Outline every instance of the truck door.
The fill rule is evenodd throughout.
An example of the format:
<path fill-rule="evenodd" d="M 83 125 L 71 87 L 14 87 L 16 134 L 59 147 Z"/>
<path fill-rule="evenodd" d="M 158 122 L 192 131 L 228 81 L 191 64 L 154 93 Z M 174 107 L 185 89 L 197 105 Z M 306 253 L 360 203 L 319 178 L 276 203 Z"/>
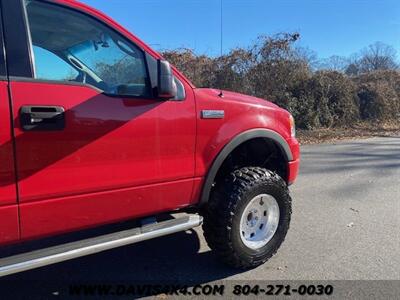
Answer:
<path fill-rule="evenodd" d="M 42 1 L 26 1 L 4 0 L 5 6 L 14 12 L 7 15 L 5 36 L 11 40 L 7 45 L 7 55 L 13 60 L 9 68 L 13 74 L 10 81 L 13 107 L 14 129 L 17 161 L 22 238 L 27 238 L 56 233 L 165 211 L 188 205 L 190 201 L 194 176 L 195 118 L 194 96 L 187 83 L 177 77 L 176 81 L 180 89 L 180 98 L 168 101 L 162 101 L 153 95 L 156 59 L 145 50 L 146 46 L 132 37 L 128 38 L 118 32 L 112 22 L 91 11 L 69 2 L 68 6 Z"/>
<path fill-rule="evenodd" d="M 9 102 L 8 83 L 4 51 L 4 46 L 1 7 L 0 10 L 0 244 L 15 241 L 19 239 L 19 230 L 18 213 L 16 187 L 16 182 L 14 156 L 13 142 L 11 126 L 12 120 Z"/>

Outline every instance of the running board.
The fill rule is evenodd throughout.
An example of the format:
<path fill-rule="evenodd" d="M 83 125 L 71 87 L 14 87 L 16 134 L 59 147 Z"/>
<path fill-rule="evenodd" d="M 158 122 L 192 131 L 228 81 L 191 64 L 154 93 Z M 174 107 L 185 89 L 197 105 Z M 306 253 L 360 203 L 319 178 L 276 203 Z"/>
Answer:
<path fill-rule="evenodd" d="M 169 220 L 123 231 L 82 240 L 26 253 L 0 259 L 0 277 L 33 269 L 96 253 L 123 246 L 187 230 L 198 226 L 202 224 L 202 217 L 197 215 L 191 215 L 180 218 Z"/>

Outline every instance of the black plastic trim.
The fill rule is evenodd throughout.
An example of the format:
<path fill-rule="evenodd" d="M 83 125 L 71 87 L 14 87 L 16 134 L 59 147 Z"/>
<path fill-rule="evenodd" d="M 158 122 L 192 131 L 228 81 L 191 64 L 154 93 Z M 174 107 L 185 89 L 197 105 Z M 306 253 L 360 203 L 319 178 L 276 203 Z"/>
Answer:
<path fill-rule="evenodd" d="M 20 112 L 20 121 L 23 131 L 59 131 L 64 130 L 65 126 L 65 109 L 60 106 L 22 106 Z"/>
<path fill-rule="evenodd" d="M 289 146 L 283 137 L 274 131 L 267 129 L 251 129 L 253 130 L 246 131 L 238 135 L 234 138 L 223 148 L 214 161 L 206 177 L 201 196 L 200 203 L 198 204 L 202 205 L 207 204 L 213 184 L 218 171 L 229 154 L 241 144 L 249 140 L 256 138 L 267 138 L 273 140 L 280 148 L 284 154 L 287 161 L 288 162 L 293 160 L 293 156 Z"/>
<path fill-rule="evenodd" d="M 34 77 L 34 72 L 32 54 L 30 44 L 30 37 L 28 33 L 26 19 L 25 10 L 23 0 L 1 0 L 3 15 L 4 33 L 8 72 L 10 76 L 29 77 Z"/>
<path fill-rule="evenodd" d="M 0 6 L 0 80 L 2 81 L 7 80 L 7 76 L 6 57 L 4 40 L 3 20 L 2 13 L 2 9 Z"/>

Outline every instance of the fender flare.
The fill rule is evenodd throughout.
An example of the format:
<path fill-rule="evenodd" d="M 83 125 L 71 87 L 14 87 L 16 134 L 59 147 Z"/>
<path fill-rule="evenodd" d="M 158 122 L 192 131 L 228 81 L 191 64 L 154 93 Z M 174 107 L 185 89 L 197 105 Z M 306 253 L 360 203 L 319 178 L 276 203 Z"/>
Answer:
<path fill-rule="evenodd" d="M 203 205 L 207 203 L 209 198 L 212 186 L 218 171 L 229 154 L 241 144 L 249 140 L 256 138 L 268 138 L 274 141 L 280 148 L 284 154 L 287 161 L 288 162 L 293 160 L 293 156 L 289 146 L 285 139 L 281 135 L 276 132 L 272 130 L 266 129 L 252 129 L 241 133 L 236 136 L 222 149 L 214 160 L 208 172 L 204 183 L 200 200 L 199 204 Z"/>

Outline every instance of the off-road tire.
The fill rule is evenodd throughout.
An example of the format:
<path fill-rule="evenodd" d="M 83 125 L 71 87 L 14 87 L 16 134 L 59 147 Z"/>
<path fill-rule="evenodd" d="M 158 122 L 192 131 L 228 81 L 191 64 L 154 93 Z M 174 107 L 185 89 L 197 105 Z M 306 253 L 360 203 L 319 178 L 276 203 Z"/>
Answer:
<path fill-rule="evenodd" d="M 204 212 L 204 218 L 203 229 L 205 238 L 210 248 L 226 263 L 231 266 L 244 269 L 256 267 L 264 263 L 275 254 L 284 240 L 290 225 L 291 213 L 291 199 L 286 183 L 280 176 L 273 172 L 263 168 L 255 167 L 245 167 L 232 172 L 224 182 L 218 186 L 212 191 L 210 199 Z M 255 250 L 247 247 L 242 241 L 240 234 L 240 222 L 241 216 L 247 205 L 254 197 L 261 194 L 267 194 L 273 196 L 278 203 L 280 216 L 278 228 L 270 241 L 264 246 Z"/>

